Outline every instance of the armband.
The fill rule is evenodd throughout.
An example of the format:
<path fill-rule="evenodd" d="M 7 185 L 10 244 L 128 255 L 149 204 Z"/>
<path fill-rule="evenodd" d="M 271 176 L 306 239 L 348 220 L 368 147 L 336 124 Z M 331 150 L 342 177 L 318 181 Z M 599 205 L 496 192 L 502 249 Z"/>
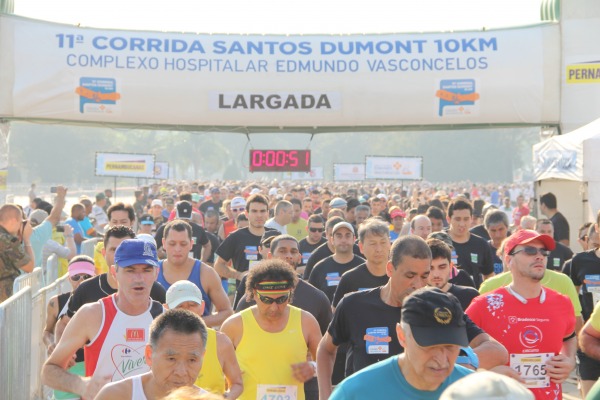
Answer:
<path fill-rule="evenodd" d="M 456 363 L 460 364 L 471 365 L 476 371 L 479 367 L 479 360 L 477 354 L 469 347 L 462 347 L 460 350 Z"/>

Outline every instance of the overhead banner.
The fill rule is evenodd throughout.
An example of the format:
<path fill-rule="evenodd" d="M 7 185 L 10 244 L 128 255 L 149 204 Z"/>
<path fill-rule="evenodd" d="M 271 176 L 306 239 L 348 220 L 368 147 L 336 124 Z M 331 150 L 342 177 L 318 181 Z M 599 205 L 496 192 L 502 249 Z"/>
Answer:
<path fill-rule="evenodd" d="M 356 164 L 348 163 L 342 164 L 334 164 L 334 181 L 361 181 L 365 179 L 365 164 L 361 163 Z"/>
<path fill-rule="evenodd" d="M 323 35 L 213 35 L 91 29 L 45 22 L 2 14 L 0 21 L 0 118 L 16 118 L 123 124 L 144 124 L 185 126 L 307 127 L 484 124 L 497 123 L 535 124 L 558 121 L 560 72 L 556 66 L 560 61 L 558 46 L 559 30 L 557 23 L 531 27 L 477 32 L 327 36 Z"/>
<path fill-rule="evenodd" d="M 160 179 L 165 180 L 169 179 L 169 163 L 167 162 L 155 162 L 154 167 L 154 178 L 156 179 Z"/>
<path fill-rule="evenodd" d="M 397 180 L 422 180 L 422 167 L 423 169 L 422 157 L 393 157 L 367 156 L 365 164 L 365 179 L 372 179 Z"/>
<path fill-rule="evenodd" d="M 136 154 L 114 153 L 96 153 L 96 167 L 95 172 L 97 176 L 123 177 L 144 178 L 155 178 L 155 156 L 151 154 Z"/>

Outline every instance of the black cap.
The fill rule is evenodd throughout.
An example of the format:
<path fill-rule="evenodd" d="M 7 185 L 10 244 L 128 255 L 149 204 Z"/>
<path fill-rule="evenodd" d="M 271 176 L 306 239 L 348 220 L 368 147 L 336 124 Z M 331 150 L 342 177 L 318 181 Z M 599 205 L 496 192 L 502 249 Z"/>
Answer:
<path fill-rule="evenodd" d="M 186 201 L 181 201 L 177 203 L 176 208 L 177 211 L 176 216 L 177 219 L 185 219 L 190 220 L 192 216 L 192 205 L 190 202 Z"/>
<path fill-rule="evenodd" d="M 432 287 L 426 287 L 416 291 L 404 299 L 401 314 L 401 320 L 410 326 L 413 337 L 419 346 L 424 347 L 439 345 L 458 345 L 464 347 L 469 345 L 463 311 L 459 300 L 453 295 Z"/>
<path fill-rule="evenodd" d="M 260 241 L 260 245 L 264 247 L 265 244 L 270 244 L 274 237 L 281 235 L 281 234 L 282 233 L 277 230 L 273 229 L 269 230 L 265 230 L 264 234 L 262 236 Z"/>

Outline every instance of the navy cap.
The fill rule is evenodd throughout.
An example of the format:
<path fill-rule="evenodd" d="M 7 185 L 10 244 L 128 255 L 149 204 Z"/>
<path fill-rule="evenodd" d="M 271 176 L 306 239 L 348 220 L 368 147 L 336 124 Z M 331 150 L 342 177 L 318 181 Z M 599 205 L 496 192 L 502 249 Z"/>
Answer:
<path fill-rule="evenodd" d="M 147 214 L 145 214 L 140 217 L 140 224 L 145 225 L 153 225 L 154 223 L 154 219 L 151 215 Z"/>
<path fill-rule="evenodd" d="M 126 267 L 138 264 L 144 264 L 159 267 L 158 263 L 156 246 L 146 241 L 139 239 L 126 239 L 117 247 L 115 255 L 115 264 L 119 267 Z"/>

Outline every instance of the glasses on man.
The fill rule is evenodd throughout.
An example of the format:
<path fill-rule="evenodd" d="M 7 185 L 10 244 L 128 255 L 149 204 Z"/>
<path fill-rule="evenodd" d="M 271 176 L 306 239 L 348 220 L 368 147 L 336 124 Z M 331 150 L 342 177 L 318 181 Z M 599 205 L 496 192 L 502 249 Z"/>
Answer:
<path fill-rule="evenodd" d="M 549 256 L 551 252 L 551 251 L 546 249 L 533 247 L 531 246 L 526 246 L 521 249 L 522 250 L 514 251 L 513 250 L 512 255 L 522 252 L 530 256 L 536 256 L 538 253 L 545 257 Z"/>
<path fill-rule="evenodd" d="M 324 228 L 320 228 L 310 227 L 309 230 L 314 233 L 315 232 L 320 232 L 320 233 L 324 232 L 325 229 Z"/>
<path fill-rule="evenodd" d="M 81 280 L 85 280 L 91 278 L 91 275 L 87 274 L 78 274 L 71 276 L 70 279 L 75 282 L 77 282 Z"/>
<path fill-rule="evenodd" d="M 258 296 L 261 301 L 265 304 L 269 305 L 275 303 L 279 305 L 280 305 L 286 302 L 290 297 L 290 293 L 287 294 L 283 296 L 277 298 L 273 298 L 266 296 L 260 295 L 262 294 L 257 293 Z"/>

